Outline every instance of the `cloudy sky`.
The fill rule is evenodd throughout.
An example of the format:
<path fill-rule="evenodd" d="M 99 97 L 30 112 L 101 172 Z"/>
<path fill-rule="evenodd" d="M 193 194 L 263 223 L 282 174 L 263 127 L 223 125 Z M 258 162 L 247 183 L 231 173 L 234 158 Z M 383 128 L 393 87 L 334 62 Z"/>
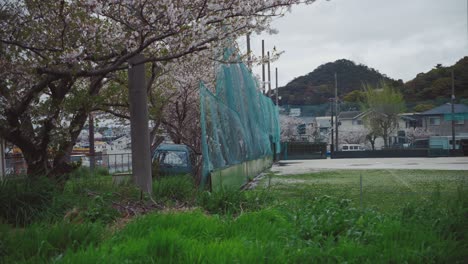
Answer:
<path fill-rule="evenodd" d="M 349 59 L 376 69 L 392 78 L 407 81 L 413 78 L 420 72 L 426 72 L 439 63 L 446 66 L 451 65 L 464 56 L 468 56 L 468 0 L 333 0 L 329 1 L 319 0 L 310 6 L 302 5 L 293 7 L 291 12 L 273 22 L 273 27 L 280 31 L 275 35 L 253 35 L 251 39 L 252 50 L 257 55 L 261 55 L 261 39 L 265 39 L 266 50 L 275 47 L 286 52 L 272 66 L 272 81 L 275 67 L 279 68 L 279 85 L 282 86 L 296 77 L 304 75 L 312 71 L 321 64 L 343 58 Z M 255 67 L 254 72 L 261 75 L 261 67 Z"/>

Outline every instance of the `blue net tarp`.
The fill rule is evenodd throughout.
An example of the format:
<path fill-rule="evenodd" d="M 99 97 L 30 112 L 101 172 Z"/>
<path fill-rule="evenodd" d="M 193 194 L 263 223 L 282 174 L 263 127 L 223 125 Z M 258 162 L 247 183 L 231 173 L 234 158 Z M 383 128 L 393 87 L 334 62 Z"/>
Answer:
<path fill-rule="evenodd" d="M 271 99 L 265 96 L 259 91 L 256 80 L 245 64 L 241 63 L 231 64 L 221 64 L 216 80 L 216 91 L 214 95 L 202 82 L 200 89 L 201 109 L 202 148 L 203 158 L 202 183 L 206 183 L 210 172 L 214 170 L 224 168 L 241 163 L 245 161 L 253 160 L 273 155 L 273 152 L 280 153 L 280 133 L 278 109 L 273 103 Z"/>

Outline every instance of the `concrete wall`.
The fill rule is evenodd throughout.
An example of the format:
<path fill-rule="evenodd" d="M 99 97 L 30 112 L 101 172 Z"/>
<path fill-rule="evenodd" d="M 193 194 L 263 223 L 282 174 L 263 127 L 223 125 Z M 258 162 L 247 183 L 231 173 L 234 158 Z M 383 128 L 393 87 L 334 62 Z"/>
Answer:
<path fill-rule="evenodd" d="M 261 158 L 256 160 L 247 161 L 243 163 L 235 165 L 225 168 L 216 170 L 211 173 L 211 182 L 213 191 L 219 190 L 223 188 L 234 189 L 238 189 L 246 183 L 267 169 L 270 168 L 273 162 L 272 157 L 268 156 L 268 157 Z"/>

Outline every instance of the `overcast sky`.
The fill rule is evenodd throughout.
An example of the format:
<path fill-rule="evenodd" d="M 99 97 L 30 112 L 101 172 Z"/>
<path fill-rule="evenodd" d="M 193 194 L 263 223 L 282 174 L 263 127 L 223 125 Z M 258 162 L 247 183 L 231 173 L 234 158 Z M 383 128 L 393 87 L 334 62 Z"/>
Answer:
<path fill-rule="evenodd" d="M 265 39 L 266 50 L 275 47 L 286 52 L 272 66 L 272 83 L 274 88 L 274 68 L 279 67 L 279 86 L 283 86 L 296 77 L 304 75 L 312 71 L 321 64 L 344 58 L 372 67 L 392 78 L 407 81 L 413 78 L 420 72 L 426 72 L 439 63 L 446 66 L 451 65 L 464 56 L 468 56 L 468 15 L 467 0 L 333 0 L 329 1 L 319 0 L 310 6 L 302 5 L 293 7 L 291 12 L 273 22 L 273 27 L 280 31 L 275 35 L 253 35 L 251 39 L 252 51 L 257 55 L 261 55 L 261 39 Z M 261 76 L 261 67 L 256 67 L 253 71 Z"/>

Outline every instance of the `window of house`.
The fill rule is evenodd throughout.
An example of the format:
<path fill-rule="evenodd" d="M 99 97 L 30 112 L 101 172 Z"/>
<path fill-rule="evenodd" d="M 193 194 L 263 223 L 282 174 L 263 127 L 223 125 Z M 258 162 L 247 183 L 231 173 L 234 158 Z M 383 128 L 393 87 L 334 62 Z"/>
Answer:
<path fill-rule="evenodd" d="M 429 120 L 429 124 L 432 125 L 440 125 L 440 117 L 430 117 Z"/>
<path fill-rule="evenodd" d="M 464 120 L 462 119 L 458 120 L 455 120 L 455 124 L 458 125 L 463 125 L 464 124 Z"/>

